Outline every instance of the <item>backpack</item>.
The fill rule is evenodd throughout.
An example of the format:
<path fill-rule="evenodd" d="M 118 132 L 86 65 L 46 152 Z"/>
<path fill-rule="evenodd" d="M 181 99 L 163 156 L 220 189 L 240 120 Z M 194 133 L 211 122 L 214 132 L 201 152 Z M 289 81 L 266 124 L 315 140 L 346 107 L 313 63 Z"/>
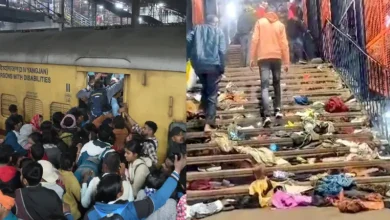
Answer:
<path fill-rule="evenodd" d="M 109 104 L 107 96 L 107 91 L 104 89 L 99 89 L 94 91 L 93 91 L 90 96 L 89 100 L 91 113 L 94 117 L 98 117 L 102 115 L 103 113 L 103 106 L 105 106 Z"/>

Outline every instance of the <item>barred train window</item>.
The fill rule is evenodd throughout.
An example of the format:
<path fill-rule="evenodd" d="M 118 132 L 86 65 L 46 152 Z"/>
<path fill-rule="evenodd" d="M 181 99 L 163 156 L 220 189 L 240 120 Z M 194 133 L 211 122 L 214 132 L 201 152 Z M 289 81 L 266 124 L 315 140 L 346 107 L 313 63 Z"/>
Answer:
<path fill-rule="evenodd" d="M 24 117 L 26 122 L 27 122 L 31 121 L 32 117 L 37 114 L 39 114 L 43 115 L 43 105 L 42 101 L 38 99 L 26 98 L 24 100 Z"/>
<path fill-rule="evenodd" d="M 17 100 L 16 96 L 8 94 L 2 94 L 1 97 L 1 115 L 4 117 L 9 117 L 10 115 L 9 111 L 8 109 L 11 104 L 13 104 L 17 105 Z"/>
<path fill-rule="evenodd" d="M 55 112 L 61 112 L 65 114 L 66 114 L 67 111 L 68 113 L 68 109 L 69 111 L 71 107 L 70 105 L 56 102 L 52 102 L 50 106 L 50 120 L 52 120 L 52 117 Z"/>

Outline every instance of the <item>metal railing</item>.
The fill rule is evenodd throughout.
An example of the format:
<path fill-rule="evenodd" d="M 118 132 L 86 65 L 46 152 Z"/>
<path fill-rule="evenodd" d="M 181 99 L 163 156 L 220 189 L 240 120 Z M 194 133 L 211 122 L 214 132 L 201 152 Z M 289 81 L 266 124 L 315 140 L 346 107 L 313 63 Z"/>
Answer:
<path fill-rule="evenodd" d="M 323 50 L 325 59 L 333 64 L 334 67 L 341 76 L 344 82 L 351 90 L 355 96 L 355 97 L 361 104 L 370 117 L 373 126 L 382 136 L 388 140 L 390 140 L 389 132 L 390 124 L 390 70 L 378 62 L 366 53 L 364 49 L 360 48 L 356 42 L 351 37 L 340 30 L 329 21 L 328 21 L 323 30 Z"/>
<path fill-rule="evenodd" d="M 72 11 L 70 5 L 66 4 L 65 5 L 64 11 L 65 13 L 65 17 L 69 22 L 73 18 L 73 25 L 78 26 L 92 26 L 93 24 L 93 22 L 88 18 L 79 13 L 75 10 L 73 10 L 73 16 L 72 15 Z"/>

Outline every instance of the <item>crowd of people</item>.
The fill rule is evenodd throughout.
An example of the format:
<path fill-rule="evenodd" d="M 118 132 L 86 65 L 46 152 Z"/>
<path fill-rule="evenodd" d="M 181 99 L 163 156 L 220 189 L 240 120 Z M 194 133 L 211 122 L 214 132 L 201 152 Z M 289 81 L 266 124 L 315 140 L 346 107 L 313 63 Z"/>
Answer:
<path fill-rule="evenodd" d="M 184 214 L 176 211 L 184 208 L 176 206 L 186 199 L 185 182 L 185 173 L 183 169 L 186 165 L 185 147 L 183 130 L 175 126 L 169 133 L 170 141 L 167 157 L 160 167 L 158 164 L 157 151 L 159 144 L 155 136 L 158 126 L 154 121 L 146 121 L 142 127 L 129 115 L 124 103 L 112 100 L 120 100 L 123 86 L 123 79 L 112 75 L 95 74 L 90 76 L 88 87 L 77 94 L 79 105 L 71 109 L 65 114 L 56 111 L 48 121 L 40 114 L 34 115 L 28 124 L 19 113 L 16 105 L 9 105 L 10 115 L 5 123 L 6 135 L 0 146 L 0 219 L 10 220 L 15 219 L 31 220 L 84 219 L 151 219 L 175 220 Z"/>
<path fill-rule="evenodd" d="M 257 125 L 261 127 L 268 127 L 272 124 L 271 117 L 272 116 L 279 120 L 283 117 L 281 106 L 281 86 L 280 81 L 282 69 L 287 73 L 290 62 L 299 62 L 304 64 L 305 54 L 303 44 L 303 38 L 305 31 L 302 18 L 303 14 L 300 6 L 301 0 L 292 0 L 286 12 L 280 13 L 280 9 L 276 7 L 269 7 L 266 1 L 261 2 L 255 10 L 249 2 L 244 3 L 243 10 L 238 19 L 236 37 L 241 45 L 242 55 L 242 59 L 244 66 L 259 67 L 259 73 L 261 81 L 261 101 L 260 112 L 263 120 Z M 219 83 L 225 71 L 225 61 L 227 50 L 227 42 L 229 38 L 220 27 L 218 17 L 214 15 L 207 15 L 205 24 L 197 25 L 192 30 L 187 36 L 187 57 L 191 62 L 193 68 L 202 86 L 200 106 L 201 115 L 205 114 L 206 122 L 204 131 L 209 132 L 215 129 L 216 125 L 216 112 L 218 101 Z M 270 112 L 269 102 L 270 100 L 269 93 L 270 79 L 272 75 L 272 86 L 274 87 L 273 112 Z M 279 17 L 281 15 L 286 15 L 287 20 L 282 22 Z"/>

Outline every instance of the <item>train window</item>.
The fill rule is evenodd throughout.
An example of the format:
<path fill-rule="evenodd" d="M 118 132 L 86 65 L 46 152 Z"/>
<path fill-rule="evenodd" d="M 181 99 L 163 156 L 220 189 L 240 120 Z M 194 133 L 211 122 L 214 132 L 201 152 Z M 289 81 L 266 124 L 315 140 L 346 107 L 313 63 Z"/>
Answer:
<path fill-rule="evenodd" d="M 39 114 L 43 115 L 43 105 L 42 101 L 38 99 L 26 98 L 24 100 L 24 117 L 26 122 L 27 122 L 31 121 L 32 117 L 37 114 Z"/>
<path fill-rule="evenodd" d="M 17 100 L 16 96 L 8 94 L 2 94 L 1 97 L 1 115 L 4 117 L 9 117 L 10 115 L 10 113 L 8 109 L 11 104 L 17 105 Z"/>
<path fill-rule="evenodd" d="M 52 115 L 56 112 L 61 112 L 65 114 L 66 114 L 71 107 L 69 104 L 60 103 L 56 102 L 52 102 L 50 106 L 50 120 L 52 120 Z"/>

